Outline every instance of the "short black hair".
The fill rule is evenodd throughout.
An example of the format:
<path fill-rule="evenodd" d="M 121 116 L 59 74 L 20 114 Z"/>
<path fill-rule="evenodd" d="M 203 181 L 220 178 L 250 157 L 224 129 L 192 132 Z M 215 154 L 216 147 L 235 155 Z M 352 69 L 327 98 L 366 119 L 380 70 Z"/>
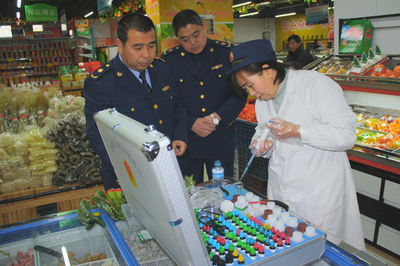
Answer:
<path fill-rule="evenodd" d="M 302 42 L 301 41 L 301 39 L 298 35 L 292 34 L 294 35 L 289 36 L 287 40 L 289 43 L 290 40 L 294 40 L 298 43 Z"/>
<path fill-rule="evenodd" d="M 153 30 L 155 31 L 155 27 L 154 24 L 150 18 L 141 14 L 136 13 L 132 13 L 125 16 L 119 21 L 117 31 L 117 32 L 118 37 L 124 46 L 128 38 L 128 31 L 131 29 L 144 33 L 147 33 Z"/>
<path fill-rule="evenodd" d="M 203 23 L 198 13 L 193 10 L 189 9 L 184 9 L 175 15 L 173 19 L 172 24 L 173 30 L 176 36 L 177 36 L 179 31 L 182 27 L 186 27 L 189 24 L 193 24 L 198 25 L 203 27 Z"/>
<path fill-rule="evenodd" d="M 272 69 L 276 70 L 277 74 L 274 81 L 274 84 L 279 83 L 279 84 L 285 79 L 286 73 L 286 69 L 290 68 L 295 70 L 300 69 L 300 65 L 296 62 L 281 63 L 276 61 L 264 61 L 262 62 L 257 62 L 241 68 L 232 73 L 230 77 L 232 86 L 234 90 L 238 95 L 243 95 L 244 91 L 241 86 L 239 86 L 237 81 L 236 74 L 237 74 L 244 79 L 242 73 L 245 72 L 253 75 L 256 74 L 261 74 L 262 70 Z M 263 67 L 266 63 L 269 67 L 263 68 Z"/>

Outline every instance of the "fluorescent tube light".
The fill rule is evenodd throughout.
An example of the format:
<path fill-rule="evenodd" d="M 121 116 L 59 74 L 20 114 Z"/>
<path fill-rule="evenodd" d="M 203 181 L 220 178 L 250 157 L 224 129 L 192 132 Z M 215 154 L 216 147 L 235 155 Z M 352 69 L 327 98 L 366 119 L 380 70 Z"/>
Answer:
<path fill-rule="evenodd" d="M 21 6 L 21 0 L 17 0 L 17 8 L 20 8 Z"/>
<path fill-rule="evenodd" d="M 253 3 L 250 1 L 248 2 L 246 2 L 232 6 L 232 8 L 234 8 L 245 5 Z"/>
<path fill-rule="evenodd" d="M 20 16 L 20 12 L 16 12 L 16 18 L 18 18 L 19 20 Z"/>
<path fill-rule="evenodd" d="M 276 15 L 275 18 L 287 16 L 297 15 L 296 14 L 295 12 L 291 13 L 284 14 L 278 15 Z"/>
<path fill-rule="evenodd" d="M 254 12 L 252 13 L 242 14 L 238 16 L 241 17 L 250 16 L 258 14 L 260 12 Z"/>
<path fill-rule="evenodd" d="M 330 10 L 334 9 L 334 7 L 329 7 L 329 11 Z"/>
<path fill-rule="evenodd" d="M 85 18 L 93 14 L 93 11 L 90 12 L 83 17 Z"/>

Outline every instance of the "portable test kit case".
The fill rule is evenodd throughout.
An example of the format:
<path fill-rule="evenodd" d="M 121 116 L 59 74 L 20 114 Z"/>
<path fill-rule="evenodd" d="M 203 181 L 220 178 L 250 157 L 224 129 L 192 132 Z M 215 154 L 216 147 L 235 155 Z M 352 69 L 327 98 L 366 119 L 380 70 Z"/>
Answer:
<path fill-rule="evenodd" d="M 165 250 L 177 265 L 195 265 L 199 266 L 212 265 L 185 186 L 175 154 L 170 144 L 170 140 L 151 126 L 146 126 L 118 112 L 114 109 L 106 109 L 95 114 L 94 117 L 109 156 L 129 206 L 137 219 L 149 232 Z M 326 245 L 326 234 L 318 230 L 318 234 L 311 237 L 306 237 L 299 243 L 293 243 L 292 247 L 275 253 L 266 253 L 264 258 L 258 258 L 252 261 L 246 256 L 245 261 L 246 265 L 288 265 L 302 265 L 319 260 L 325 251 Z M 238 265 L 236 261 L 233 265 Z"/>
<path fill-rule="evenodd" d="M 122 188 L 128 204 L 135 216 L 178 265 L 196 265 L 200 266 L 211 265 L 196 219 L 194 212 L 191 206 L 177 160 L 168 138 L 150 126 L 146 126 L 112 109 L 107 109 L 93 115 L 115 171 Z"/>

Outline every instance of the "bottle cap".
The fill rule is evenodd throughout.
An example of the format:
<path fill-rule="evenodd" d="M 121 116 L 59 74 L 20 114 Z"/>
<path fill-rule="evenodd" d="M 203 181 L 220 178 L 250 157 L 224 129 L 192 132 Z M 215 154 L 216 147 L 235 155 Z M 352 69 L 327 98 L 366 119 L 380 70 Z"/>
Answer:
<path fill-rule="evenodd" d="M 215 160 L 214 165 L 217 166 L 221 166 L 221 164 L 220 160 Z"/>

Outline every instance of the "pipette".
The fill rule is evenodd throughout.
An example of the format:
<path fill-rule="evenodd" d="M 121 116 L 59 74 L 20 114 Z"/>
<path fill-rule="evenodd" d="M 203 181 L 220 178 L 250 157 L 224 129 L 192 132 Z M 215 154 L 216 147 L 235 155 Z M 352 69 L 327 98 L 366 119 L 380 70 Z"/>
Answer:
<path fill-rule="evenodd" d="M 248 163 L 247 164 L 241 177 L 240 179 L 241 181 L 247 171 L 253 160 L 256 154 L 256 150 L 258 150 L 259 149 L 262 142 L 266 140 L 267 136 L 270 131 L 269 128 L 265 128 L 260 137 L 256 139 L 258 140 L 253 153 Z M 274 123 L 276 122 L 271 121 L 267 121 L 270 123 Z"/>

